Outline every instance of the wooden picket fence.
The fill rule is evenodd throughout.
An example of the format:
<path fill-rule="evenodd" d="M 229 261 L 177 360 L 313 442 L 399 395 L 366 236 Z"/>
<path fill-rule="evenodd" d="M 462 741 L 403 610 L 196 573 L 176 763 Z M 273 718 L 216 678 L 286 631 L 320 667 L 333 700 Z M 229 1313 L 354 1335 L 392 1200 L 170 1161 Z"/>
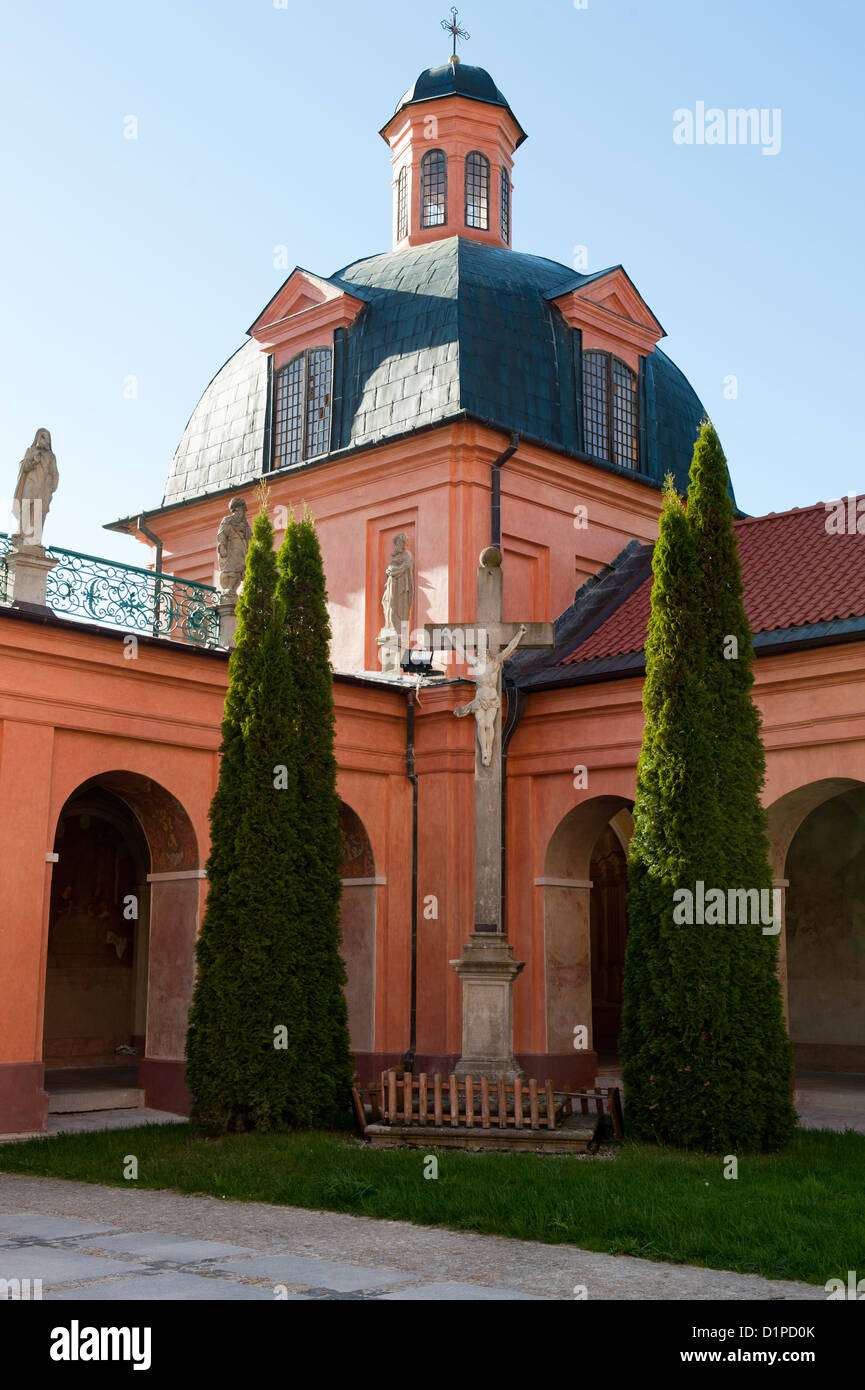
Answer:
<path fill-rule="evenodd" d="M 622 1118 L 618 1088 L 594 1089 L 571 1092 L 557 1092 L 552 1081 L 491 1080 L 486 1077 L 402 1073 L 390 1068 L 382 1073 L 380 1087 L 353 1088 L 353 1101 L 360 1132 L 374 1141 L 391 1142 L 399 1135 L 406 1142 L 438 1136 L 449 1145 L 482 1146 L 485 1132 L 494 1147 L 502 1147 L 506 1137 L 513 1147 L 535 1146 L 565 1148 L 563 1126 L 572 1117 L 586 1117 L 583 1126 L 575 1119 L 568 1128 L 577 1148 L 585 1148 L 599 1134 L 605 1113 L 610 1115 L 615 1138 L 622 1138 Z M 542 1143 L 545 1132 L 551 1143 Z M 588 1136 L 577 1141 L 577 1133 Z"/>

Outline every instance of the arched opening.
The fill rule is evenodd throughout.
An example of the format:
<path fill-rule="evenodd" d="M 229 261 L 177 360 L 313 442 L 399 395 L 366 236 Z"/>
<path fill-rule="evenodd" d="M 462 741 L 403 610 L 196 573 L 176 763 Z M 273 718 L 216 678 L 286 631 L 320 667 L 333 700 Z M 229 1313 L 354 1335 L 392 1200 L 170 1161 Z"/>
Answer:
<path fill-rule="evenodd" d="M 141 827 L 126 805 L 112 793 L 96 786 L 76 793 L 63 808 L 57 826 L 54 849 L 57 858 L 52 875 L 46 966 L 43 1055 L 47 1069 L 119 1066 L 129 1072 L 131 1058 L 142 1057 L 146 1025 L 146 976 L 150 855 Z M 137 1086 L 137 1062 L 130 1082 Z"/>
<path fill-rule="evenodd" d="M 801 789 L 773 810 L 776 826 L 785 810 L 789 842 L 784 859 L 786 967 L 790 1033 L 798 1067 L 809 1070 L 865 1073 L 865 787 L 860 783 L 839 784 L 828 781 Z M 798 812 L 794 829 L 789 830 L 794 812 Z"/>
<path fill-rule="evenodd" d="M 545 859 L 544 912 L 548 1052 L 580 1058 L 581 1049 L 574 1047 L 578 1029 L 585 1029 L 584 1071 L 593 1075 L 599 1059 L 602 1066 L 614 1065 L 621 1026 L 622 981 L 627 930 L 627 891 L 626 852 L 633 826 L 629 802 L 618 796 L 603 796 L 583 802 L 564 817 L 551 838 Z"/>
<path fill-rule="evenodd" d="M 351 807 L 343 802 L 339 811 L 343 841 L 342 892 L 340 914 L 341 950 L 348 977 L 345 988 L 351 1048 L 355 1055 L 374 1051 L 375 1032 L 376 899 L 376 874 L 371 842 L 362 821 Z"/>
<path fill-rule="evenodd" d="M 622 993 L 628 925 L 627 902 L 627 857 L 619 836 L 612 825 L 608 825 L 598 839 L 592 853 L 589 876 L 592 884 L 590 895 L 592 1018 L 592 1034 L 595 1049 L 602 1059 L 617 1054 L 622 1022 Z"/>
<path fill-rule="evenodd" d="M 46 958 L 43 1052 L 51 1112 L 149 1105 L 182 1112 L 188 1103 L 183 1081 L 186 1021 L 193 986 L 200 883 L 196 837 L 184 808 L 166 789 L 144 776 L 117 771 L 94 778 L 79 786 L 62 806 L 55 833 Z"/>

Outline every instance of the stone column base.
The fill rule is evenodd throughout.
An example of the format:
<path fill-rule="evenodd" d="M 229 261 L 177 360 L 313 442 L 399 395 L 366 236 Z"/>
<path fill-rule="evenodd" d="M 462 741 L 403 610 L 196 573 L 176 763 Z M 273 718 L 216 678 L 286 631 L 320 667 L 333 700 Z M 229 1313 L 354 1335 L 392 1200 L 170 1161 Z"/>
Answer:
<path fill-rule="evenodd" d="M 219 643 L 222 648 L 231 649 L 236 645 L 237 619 L 236 612 L 236 599 L 222 600 L 218 605 L 219 625 Z"/>
<path fill-rule="evenodd" d="M 50 612 L 47 603 L 47 574 L 60 562 L 46 554 L 44 547 L 27 545 L 20 541 L 7 555 L 8 586 L 13 606 L 26 610 L 34 610 L 40 612 Z"/>
<path fill-rule="evenodd" d="M 139 1085 L 145 1094 L 144 1106 L 186 1116 L 190 1113 L 192 1099 L 186 1086 L 185 1077 L 185 1060 L 154 1059 L 145 1057 L 139 1066 Z"/>
<path fill-rule="evenodd" d="M 379 660 L 382 673 L 400 673 L 401 653 L 399 635 L 392 629 L 383 629 L 376 640 L 379 651 Z"/>
<path fill-rule="evenodd" d="M 457 1076 L 484 1075 L 492 1079 L 513 1080 L 524 1076 L 513 1052 L 513 983 L 525 964 L 515 960 L 512 949 L 504 937 L 498 934 L 473 933 L 460 959 L 450 963 L 460 977 L 462 985 L 462 1055 L 455 1069 Z"/>
<path fill-rule="evenodd" d="M 21 1133 L 44 1130 L 48 1113 L 49 1097 L 44 1088 L 44 1063 L 0 1063 L 0 1133 Z"/>

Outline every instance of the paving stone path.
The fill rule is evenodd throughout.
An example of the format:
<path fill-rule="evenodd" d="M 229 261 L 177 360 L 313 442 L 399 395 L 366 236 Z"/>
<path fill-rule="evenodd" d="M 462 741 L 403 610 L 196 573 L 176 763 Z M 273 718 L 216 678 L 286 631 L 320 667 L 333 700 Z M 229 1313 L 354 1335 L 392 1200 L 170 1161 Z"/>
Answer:
<path fill-rule="evenodd" d="M 822 1287 L 593 1253 L 568 1245 L 550 1245 L 346 1215 L 145 1190 L 133 1190 L 0 1173 L 0 1279 L 41 1279 L 43 1300 L 321 1300 L 571 1300 L 582 1285 L 589 1300 L 810 1300 L 826 1298 Z"/>

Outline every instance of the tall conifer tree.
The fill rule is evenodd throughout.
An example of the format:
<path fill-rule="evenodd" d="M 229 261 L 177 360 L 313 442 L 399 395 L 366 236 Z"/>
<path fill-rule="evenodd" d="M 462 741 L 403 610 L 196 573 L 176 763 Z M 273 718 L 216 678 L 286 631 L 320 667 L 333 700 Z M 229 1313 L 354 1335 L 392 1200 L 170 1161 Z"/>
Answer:
<path fill-rule="evenodd" d="M 705 682 L 708 701 L 707 730 L 712 741 L 720 819 L 716 830 L 724 861 L 719 885 L 727 889 L 758 890 L 771 902 L 772 886 L 767 821 L 761 798 L 766 773 L 760 713 L 753 699 L 753 640 L 744 605 L 742 576 L 726 460 L 714 426 L 706 421 L 695 446 L 688 497 L 688 518 L 695 541 L 699 578 L 694 600 L 704 639 Z M 787 1142 L 796 1120 L 791 1098 L 792 1052 L 784 1020 L 778 969 L 778 933 L 760 923 L 727 925 L 731 951 L 730 1011 L 736 1022 L 738 1043 L 737 1082 L 744 1113 L 742 1120 L 751 1146 L 774 1150 Z"/>
<path fill-rule="evenodd" d="M 237 642 L 229 662 L 229 683 L 224 712 L 219 780 L 211 808 L 211 850 L 207 865 L 209 892 L 197 950 L 197 975 L 187 1038 L 187 1083 L 193 1097 L 193 1120 L 209 1132 L 277 1128 L 292 1123 L 290 1077 L 273 1032 L 291 1011 L 290 937 L 285 928 L 293 913 L 293 794 L 296 751 L 291 713 L 293 704 L 282 617 L 277 596 L 277 569 L 272 527 L 263 504 L 254 524 L 243 588 L 237 607 Z"/>
<path fill-rule="evenodd" d="M 633 1136 L 688 1147 L 734 1153 L 781 1147 L 795 1122 L 790 1097 L 790 1051 L 781 1013 L 775 935 L 763 935 L 762 923 L 675 921 L 675 890 L 720 889 L 758 889 L 771 887 L 764 813 L 758 800 L 765 770 L 759 716 L 750 696 L 752 647 L 742 600 L 742 584 L 725 461 L 712 426 L 705 425 L 695 448 L 687 517 L 668 480 L 653 570 L 652 614 L 646 648 L 645 721 L 629 865 L 631 932 L 627 949 L 622 1043 L 627 1112 Z"/>
<path fill-rule="evenodd" d="M 674 892 L 702 877 L 712 883 L 720 868 L 712 827 L 717 818 L 711 741 L 706 730 L 702 659 L 703 635 L 693 601 L 699 575 L 693 537 L 681 502 L 668 477 L 653 564 L 652 608 L 647 639 L 644 695 L 645 731 L 638 767 L 633 836 L 629 856 L 629 932 L 625 971 L 622 1047 L 627 1118 L 634 1137 L 708 1148 L 735 1118 L 724 1101 L 719 1115 L 718 1071 L 725 1028 L 726 950 L 702 937 L 703 929 L 674 922 Z"/>
<path fill-rule="evenodd" d="M 291 515 L 279 556 L 278 602 L 284 611 L 287 661 L 291 672 L 296 761 L 293 897 L 291 968 L 296 1006 L 287 1022 L 292 1053 L 294 1107 L 298 1124 L 328 1123 L 347 1103 L 353 1072 L 344 992 L 346 973 L 340 950 L 340 914 L 342 845 L 336 759 L 334 750 L 335 720 L 329 646 L 331 634 L 326 603 L 326 587 L 319 542 L 312 517 L 306 512 L 299 520 Z"/>

